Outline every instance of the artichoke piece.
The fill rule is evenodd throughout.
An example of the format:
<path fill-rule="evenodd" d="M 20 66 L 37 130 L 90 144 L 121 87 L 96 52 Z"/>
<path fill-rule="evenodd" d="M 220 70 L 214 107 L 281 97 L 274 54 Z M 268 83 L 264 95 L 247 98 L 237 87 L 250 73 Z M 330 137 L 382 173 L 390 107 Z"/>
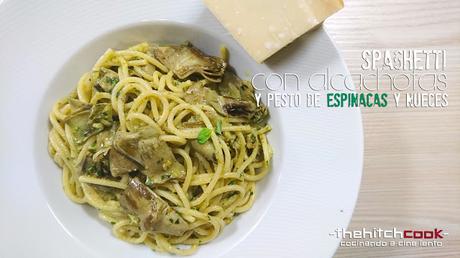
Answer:
<path fill-rule="evenodd" d="M 260 104 L 256 109 L 250 119 L 251 123 L 255 125 L 257 125 L 261 127 L 265 126 L 269 117 L 269 113 L 268 109 L 264 104 Z"/>
<path fill-rule="evenodd" d="M 194 140 L 195 141 L 191 141 L 191 145 L 194 150 L 201 154 L 201 155 L 208 160 L 212 161 L 214 160 L 214 156 L 215 150 L 213 143 L 210 141 L 208 141 L 203 144 L 201 144 Z"/>
<path fill-rule="evenodd" d="M 138 150 L 138 144 L 140 136 L 140 134 L 136 132 L 117 132 L 114 137 L 113 144 L 113 149 L 121 154 L 122 154 L 134 162 L 139 163 L 137 164 L 142 164 L 142 162 L 139 151 Z"/>
<path fill-rule="evenodd" d="M 141 182 L 138 178 L 132 178 L 129 183 L 128 186 L 121 195 L 119 200 L 122 207 L 139 218 L 140 222 L 140 226 L 143 231 L 154 233 L 162 233 L 177 236 L 182 236 L 190 228 L 187 222 L 160 197 L 156 194 L 148 187 Z"/>
<path fill-rule="evenodd" d="M 244 95 L 246 98 L 246 95 L 250 98 L 254 98 L 254 94 L 253 90 L 251 91 L 252 87 L 250 88 L 246 86 L 243 82 L 231 69 L 227 69 L 227 70 L 224 74 L 223 79 L 221 83 L 215 85 L 216 91 L 217 91 L 219 95 L 233 98 L 238 99 L 243 99 L 242 96 L 242 91 L 247 90 L 249 90 L 249 94 L 245 94 Z"/>
<path fill-rule="evenodd" d="M 86 109 L 82 111 L 76 113 L 67 118 L 65 122 L 71 129 L 71 132 L 75 143 L 80 144 L 84 143 L 88 138 L 112 126 L 113 121 L 112 118 L 112 110 L 110 104 L 101 103 L 95 105 L 91 107 L 91 110 Z"/>
<path fill-rule="evenodd" d="M 152 128 L 149 127 L 137 132 L 117 132 L 114 137 L 113 148 L 111 151 L 111 158 L 116 159 L 121 163 L 119 167 L 115 168 L 116 164 L 112 168 L 112 173 L 115 177 L 115 174 L 130 172 L 130 169 L 134 169 L 134 165 L 138 165 L 140 168 L 142 173 L 147 176 L 155 183 L 160 184 L 172 179 L 183 179 L 185 176 L 185 169 L 183 165 L 177 161 L 170 147 L 164 142 L 159 140 L 159 132 Z M 123 160 L 117 156 L 119 154 L 123 155 L 127 159 Z M 125 164 L 130 161 L 134 164 Z"/>
<path fill-rule="evenodd" d="M 222 115 L 227 115 L 220 102 L 219 101 L 220 96 L 218 95 L 216 91 L 208 87 L 206 87 L 202 84 L 199 83 L 192 85 L 187 91 L 185 96 L 184 97 L 185 101 L 191 104 L 207 104 L 213 107 L 216 111 Z"/>
<path fill-rule="evenodd" d="M 189 88 L 185 95 L 185 99 L 188 103 L 197 104 L 207 104 L 213 107 L 215 111 L 224 116 L 229 116 L 251 118 L 256 113 L 257 107 L 255 101 L 248 101 L 235 98 L 231 97 L 223 96 L 219 95 L 216 91 L 208 87 L 199 84 L 195 84 Z"/>
<path fill-rule="evenodd" d="M 96 71 L 93 73 L 93 77 L 95 77 L 95 88 L 99 91 L 108 92 L 110 93 L 114 87 L 119 81 L 119 77 L 117 73 L 109 69 L 103 67 L 99 69 L 101 70 Z"/>
<path fill-rule="evenodd" d="M 74 142 L 77 144 L 81 144 L 85 142 L 88 138 L 97 132 L 93 131 L 91 125 L 89 125 L 89 119 L 90 111 L 88 110 L 83 110 L 85 111 L 78 112 L 72 115 L 68 118 L 66 119 L 65 123 L 70 127 Z"/>
<path fill-rule="evenodd" d="M 128 173 L 138 170 L 140 166 L 138 164 L 116 150 L 112 149 L 109 152 L 110 167 L 110 171 L 113 177 L 117 177 L 122 175 Z"/>
<path fill-rule="evenodd" d="M 94 125 L 92 126 L 98 128 L 99 126 L 100 125 L 95 125 L 93 124 L 98 124 L 102 125 L 107 128 L 112 126 L 113 119 L 112 118 L 112 107 L 110 103 L 100 103 L 93 106 L 92 106 L 90 115 L 89 116 L 89 122 Z"/>
<path fill-rule="evenodd" d="M 106 177 L 110 176 L 109 160 L 108 159 L 104 157 L 98 160 L 99 161 L 95 161 L 90 157 L 92 156 L 87 156 L 84 161 L 83 163 L 82 172 L 85 174 L 91 175 L 99 177 Z"/>
<path fill-rule="evenodd" d="M 77 113 L 81 111 L 87 110 L 91 108 L 91 105 L 74 98 L 70 98 L 69 97 L 68 102 L 70 106 L 72 114 L 73 113 Z"/>
<path fill-rule="evenodd" d="M 221 95 L 228 98 L 223 102 L 224 108 L 230 114 L 234 116 L 243 116 L 248 117 L 253 124 L 264 126 L 269 116 L 268 108 L 260 102 L 258 107 L 255 97 L 254 89 L 250 83 L 242 80 L 238 77 L 232 69 L 228 69 L 224 74 L 223 81 L 216 86 L 217 92 Z"/>
<path fill-rule="evenodd" d="M 181 45 L 157 46 L 151 48 L 153 56 L 174 73 L 179 79 L 184 79 L 193 74 L 199 74 L 210 81 L 215 82 L 220 82 L 227 66 L 226 62 L 220 57 L 209 56 L 205 54 L 190 43 L 188 43 Z"/>
<path fill-rule="evenodd" d="M 251 118 L 254 113 L 257 107 L 255 103 L 251 102 L 228 97 L 219 97 L 219 102 L 222 108 L 225 112 L 227 114 L 231 116 L 242 117 Z"/>
<path fill-rule="evenodd" d="M 87 150 L 94 154 L 93 156 L 93 160 L 98 161 L 103 158 L 107 156 L 111 148 L 112 144 L 113 137 L 118 127 L 118 125 L 115 121 L 110 130 L 106 130 L 96 135 L 96 141 Z"/>
<path fill-rule="evenodd" d="M 183 165 L 177 161 L 172 151 L 168 145 L 164 142 L 159 140 L 157 136 L 152 138 L 139 141 L 139 149 L 143 162 L 144 168 L 143 173 L 151 179 L 155 183 L 163 183 L 171 179 L 185 178 L 185 169 Z"/>
<path fill-rule="evenodd" d="M 115 177 L 141 169 L 142 167 L 141 161 L 139 156 L 137 153 L 137 148 L 138 136 L 137 134 L 122 132 L 116 132 L 113 137 L 113 142 L 109 152 L 110 166 L 111 175 Z"/>

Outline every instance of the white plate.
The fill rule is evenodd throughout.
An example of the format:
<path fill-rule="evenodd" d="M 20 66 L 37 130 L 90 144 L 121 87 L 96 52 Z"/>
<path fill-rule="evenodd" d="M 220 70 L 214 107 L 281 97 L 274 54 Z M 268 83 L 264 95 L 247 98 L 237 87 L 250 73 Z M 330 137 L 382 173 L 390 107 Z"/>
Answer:
<path fill-rule="evenodd" d="M 1 257 L 145 257 L 168 256 L 154 253 L 144 246 L 136 246 L 122 242 L 112 236 L 109 227 L 100 221 L 91 209 L 73 203 L 64 196 L 60 183 L 60 173 L 47 154 L 47 116 L 51 106 L 56 99 L 66 94 L 73 88 L 81 74 L 89 69 L 104 49 L 111 47 L 122 48 L 141 40 L 180 42 L 187 39 L 210 54 L 217 54 L 217 47 L 224 42 L 231 51 L 231 63 L 244 78 L 249 73 L 266 72 L 311 74 L 324 71 L 327 67 L 334 73 L 348 73 L 336 49 L 322 28 L 302 38 L 273 57 L 264 65 L 255 64 L 199 1 L 78 1 L 73 2 L 55 1 L 0 1 L 0 117 L 3 121 L 0 130 L 0 198 L 1 204 L 0 227 Z M 195 257 L 329 257 L 333 255 L 339 240 L 328 235 L 337 228 L 345 228 L 351 216 L 359 188 L 362 166 L 362 129 L 359 109 L 330 109 L 322 108 L 280 109 L 272 108 L 270 140 L 274 147 L 273 169 L 268 177 L 258 184 L 258 196 L 253 208 L 226 227 L 218 239 L 200 248 Z M 154 22 L 159 20 L 168 20 L 184 23 Z"/>

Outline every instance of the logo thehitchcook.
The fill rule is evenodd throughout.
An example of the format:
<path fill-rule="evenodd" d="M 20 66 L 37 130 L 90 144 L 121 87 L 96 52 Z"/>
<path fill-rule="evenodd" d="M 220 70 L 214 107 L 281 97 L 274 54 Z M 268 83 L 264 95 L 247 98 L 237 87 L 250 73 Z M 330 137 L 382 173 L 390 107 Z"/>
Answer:
<path fill-rule="evenodd" d="M 357 230 L 348 230 L 341 228 L 339 228 L 328 234 L 331 236 L 342 239 L 340 245 L 346 247 L 375 247 L 396 246 L 413 247 L 417 246 L 424 247 L 442 247 L 442 241 L 448 234 L 444 229 L 436 228 L 427 230 L 423 229 L 399 229 L 395 228 L 389 229 L 376 228 L 368 229 L 364 228 Z"/>

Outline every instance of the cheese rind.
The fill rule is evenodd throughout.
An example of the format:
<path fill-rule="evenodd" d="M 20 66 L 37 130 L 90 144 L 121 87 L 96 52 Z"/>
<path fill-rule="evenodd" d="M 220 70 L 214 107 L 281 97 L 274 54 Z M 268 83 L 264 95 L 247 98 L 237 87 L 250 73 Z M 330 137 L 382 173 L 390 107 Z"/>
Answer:
<path fill-rule="evenodd" d="M 260 63 L 297 38 L 321 23 L 328 17 L 342 8 L 343 8 L 343 0 L 287 0 L 283 1 L 275 0 L 203 0 L 209 9 L 217 18 L 220 22 L 255 60 Z"/>

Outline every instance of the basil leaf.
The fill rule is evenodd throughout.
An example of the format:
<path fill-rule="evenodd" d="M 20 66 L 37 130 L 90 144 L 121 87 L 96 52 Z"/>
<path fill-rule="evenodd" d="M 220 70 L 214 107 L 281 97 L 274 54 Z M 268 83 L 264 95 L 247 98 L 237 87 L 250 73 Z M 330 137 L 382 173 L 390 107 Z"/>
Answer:
<path fill-rule="evenodd" d="M 199 133 L 197 139 L 197 140 L 199 144 L 203 144 L 207 142 L 211 136 L 212 131 L 210 129 L 206 128 L 202 128 Z"/>
<path fill-rule="evenodd" d="M 220 120 L 218 120 L 216 126 L 215 130 L 216 134 L 221 135 L 222 133 L 222 121 Z"/>

